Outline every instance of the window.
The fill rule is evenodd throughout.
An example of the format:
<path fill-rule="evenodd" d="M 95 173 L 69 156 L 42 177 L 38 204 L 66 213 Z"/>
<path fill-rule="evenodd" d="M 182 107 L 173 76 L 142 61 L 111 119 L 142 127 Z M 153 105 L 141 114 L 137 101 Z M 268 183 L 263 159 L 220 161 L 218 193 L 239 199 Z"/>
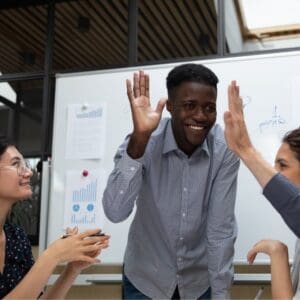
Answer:
<path fill-rule="evenodd" d="M 300 1 L 296 0 L 289 0 L 285 1 L 279 0 L 229 0 L 224 2 L 225 10 L 225 33 L 229 51 L 231 53 L 254 51 L 260 51 L 285 48 L 294 48 L 300 45 L 300 18 L 299 14 L 300 6 Z"/>

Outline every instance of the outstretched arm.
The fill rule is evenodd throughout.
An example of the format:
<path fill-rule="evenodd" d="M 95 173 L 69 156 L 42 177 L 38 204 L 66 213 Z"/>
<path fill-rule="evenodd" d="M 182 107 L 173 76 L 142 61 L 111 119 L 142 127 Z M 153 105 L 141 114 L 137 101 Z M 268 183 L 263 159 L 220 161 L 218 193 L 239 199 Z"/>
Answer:
<path fill-rule="evenodd" d="M 264 253 L 270 256 L 271 264 L 271 281 L 272 299 L 293 299 L 293 293 L 290 272 L 288 257 L 288 250 L 286 245 L 279 241 L 273 240 L 261 240 L 253 246 L 253 247 L 248 253 L 247 258 L 249 263 L 252 264 L 255 258 L 258 253 Z"/>
<path fill-rule="evenodd" d="M 133 82 L 133 88 L 130 80 L 126 80 L 127 89 L 127 93 L 130 104 L 132 115 L 134 128 L 127 148 L 127 152 L 130 157 L 134 159 L 140 158 L 144 154 L 147 144 L 152 133 L 157 127 L 161 118 L 162 112 L 165 105 L 167 99 L 165 98 L 160 99 L 155 110 L 151 108 L 149 96 L 149 88 L 150 84 L 149 75 L 144 73 L 142 70 L 138 73 L 134 73 Z"/>
<path fill-rule="evenodd" d="M 239 87 L 237 86 L 235 81 L 232 81 L 228 88 L 228 101 L 229 111 L 224 113 L 225 129 L 225 137 L 229 148 L 238 155 L 253 174 L 263 189 L 264 194 L 274 207 L 281 215 L 287 224 L 296 235 L 300 238 L 300 222 L 299 218 L 300 208 L 299 202 L 300 196 L 300 191 L 299 186 L 291 182 L 275 170 L 268 162 L 264 160 L 260 153 L 253 146 L 249 137 L 243 113 L 243 108 L 242 101 L 239 94 Z"/>
<path fill-rule="evenodd" d="M 229 111 L 224 112 L 225 132 L 225 137 L 229 148 L 233 151 L 240 157 L 256 178 L 263 189 L 270 180 L 277 172 L 268 162 L 264 160 L 260 153 L 255 149 L 251 142 L 247 129 L 243 113 L 243 104 L 239 94 L 239 88 L 236 83 L 236 81 L 232 81 L 228 88 L 228 101 Z"/>
<path fill-rule="evenodd" d="M 4 299 L 32 299 L 37 298 L 43 289 L 54 269 L 59 263 L 75 261 L 83 261 L 91 263 L 97 262 L 96 258 L 87 255 L 91 252 L 101 250 L 102 246 L 101 241 L 101 237 L 87 237 L 100 231 L 97 229 L 93 230 L 88 230 L 82 233 L 71 236 L 65 239 L 60 239 L 51 244 L 42 254 L 26 275 L 21 281 Z"/>

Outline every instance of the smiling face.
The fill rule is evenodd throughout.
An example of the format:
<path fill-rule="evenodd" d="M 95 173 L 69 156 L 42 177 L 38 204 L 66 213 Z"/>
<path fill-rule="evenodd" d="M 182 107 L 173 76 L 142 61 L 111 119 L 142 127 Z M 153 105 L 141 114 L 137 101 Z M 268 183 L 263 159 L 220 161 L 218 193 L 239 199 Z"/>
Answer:
<path fill-rule="evenodd" d="M 193 153 L 196 148 L 203 143 L 209 131 L 216 121 L 216 103 L 217 93 L 216 88 L 202 83 L 187 81 L 188 82 L 183 82 L 172 91 L 167 102 L 167 109 L 170 113 L 172 117 L 172 127 L 174 136 L 178 146 L 181 150 L 189 156 Z"/>
<path fill-rule="evenodd" d="M 291 150 L 290 146 L 286 143 L 283 143 L 280 147 L 277 153 L 275 161 L 275 166 L 276 170 L 282 174 L 294 183 L 300 185 L 300 162 L 297 158 L 295 153 Z"/>
<path fill-rule="evenodd" d="M 23 166 L 24 159 L 18 150 L 13 146 L 9 146 L 6 150 L 1 156 L 0 161 L 0 200 L 11 200 L 13 204 L 19 200 L 28 198 L 32 196 L 32 191 L 30 183 L 30 179 L 32 176 L 32 171 L 29 169 L 23 169 L 17 167 Z"/>

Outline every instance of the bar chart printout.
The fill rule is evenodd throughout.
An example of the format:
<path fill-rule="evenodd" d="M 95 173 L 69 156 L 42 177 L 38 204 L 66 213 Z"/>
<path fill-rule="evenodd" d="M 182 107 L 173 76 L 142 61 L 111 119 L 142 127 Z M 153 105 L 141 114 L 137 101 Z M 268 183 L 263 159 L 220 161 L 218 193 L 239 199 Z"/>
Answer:
<path fill-rule="evenodd" d="M 104 170 L 93 170 L 88 172 L 88 176 L 83 176 L 81 171 L 68 171 L 66 174 L 66 188 L 64 220 L 64 228 L 78 226 L 80 231 L 97 227 L 103 228 L 104 215 L 101 202 L 106 180 Z"/>

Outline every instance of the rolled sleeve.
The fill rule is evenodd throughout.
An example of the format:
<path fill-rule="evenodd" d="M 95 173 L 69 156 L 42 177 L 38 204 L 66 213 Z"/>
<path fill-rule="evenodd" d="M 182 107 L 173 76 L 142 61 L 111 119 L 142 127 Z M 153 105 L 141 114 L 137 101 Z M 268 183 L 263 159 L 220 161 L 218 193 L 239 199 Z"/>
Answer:
<path fill-rule="evenodd" d="M 228 151 L 224 159 L 224 161 L 215 179 L 211 194 L 207 227 L 207 236 L 208 246 L 207 250 L 208 260 L 209 279 L 212 290 L 212 299 L 229 299 L 229 291 L 233 281 L 233 267 L 234 245 L 237 235 L 237 227 L 234 212 L 237 183 L 237 176 L 239 165 L 239 161 L 235 155 L 232 152 Z"/>

